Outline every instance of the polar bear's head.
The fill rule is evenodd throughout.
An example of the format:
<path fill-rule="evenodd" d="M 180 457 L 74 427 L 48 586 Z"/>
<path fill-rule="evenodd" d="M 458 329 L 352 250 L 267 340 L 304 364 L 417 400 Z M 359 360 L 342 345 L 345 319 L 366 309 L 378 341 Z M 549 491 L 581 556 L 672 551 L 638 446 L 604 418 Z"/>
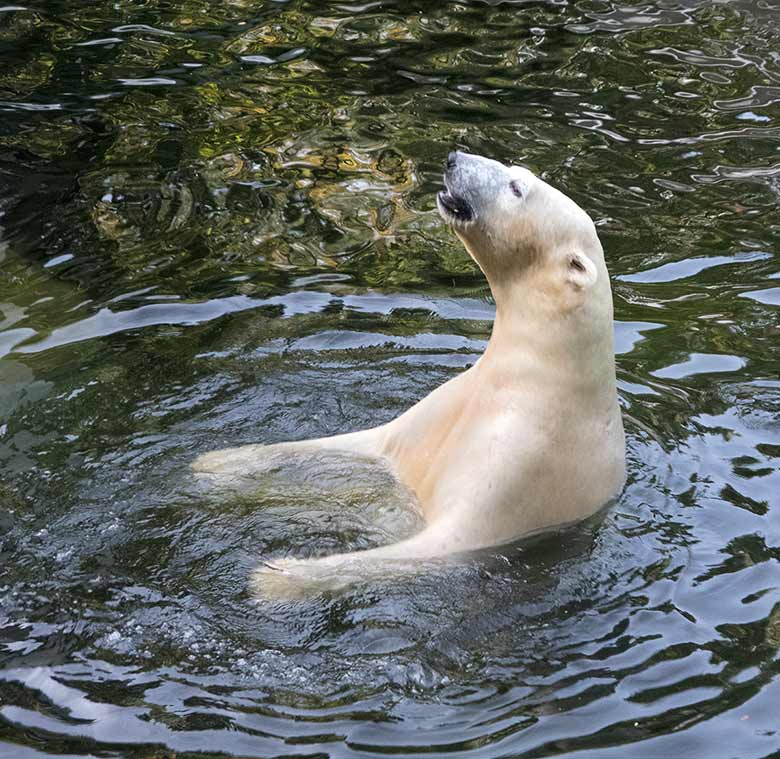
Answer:
<path fill-rule="evenodd" d="M 601 246 L 592 220 L 575 202 L 523 167 L 506 165 L 494 160 L 461 152 L 454 152 L 449 155 L 444 179 L 445 189 L 438 194 L 437 204 L 442 217 L 449 223 L 486 275 L 497 298 L 506 287 L 515 288 L 520 278 L 567 311 L 586 303 L 590 289 L 608 293 L 609 285 Z"/>

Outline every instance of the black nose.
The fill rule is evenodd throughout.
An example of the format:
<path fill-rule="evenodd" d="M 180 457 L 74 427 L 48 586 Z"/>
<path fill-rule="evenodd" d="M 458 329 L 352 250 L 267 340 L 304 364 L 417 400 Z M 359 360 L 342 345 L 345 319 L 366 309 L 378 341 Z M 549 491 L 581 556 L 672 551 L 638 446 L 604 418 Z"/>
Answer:
<path fill-rule="evenodd" d="M 448 154 L 446 165 L 447 170 L 451 170 L 455 168 L 457 161 L 458 153 L 457 151 L 453 151 Z"/>

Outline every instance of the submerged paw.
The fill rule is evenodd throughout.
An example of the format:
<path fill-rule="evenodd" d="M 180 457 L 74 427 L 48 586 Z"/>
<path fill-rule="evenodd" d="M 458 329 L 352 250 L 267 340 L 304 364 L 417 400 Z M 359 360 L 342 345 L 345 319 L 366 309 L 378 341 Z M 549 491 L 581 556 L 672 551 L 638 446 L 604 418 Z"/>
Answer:
<path fill-rule="evenodd" d="M 194 472 L 198 474 L 218 474 L 230 472 L 234 472 L 236 468 L 234 459 L 230 454 L 233 449 L 224 449 L 226 450 L 214 451 L 201 455 L 192 462 L 191 467 Z"/>
<path fill-rule="evenodd" d="M 320 560 L 276 559 L 269 562 L 262 562 L 253 573 L 249 582 L 252 593 L 258 598 L 282 600 L 290 600 L 306 598 L 322 592 L 340 589 L 345 585 L 345 578 L 336 568 L 326 561 Z"/>
<path fill-rule="evenodd" d="M 227 475 L 241 477 L 245 477 L 268 470 L 278 464 L 277 458 L 270 453 L 269 447 L 261 445 L 250 445 L 241 447 L 222 449 L 203 454 L 194 460 L 191 465 L 192 471 L 199 475 Z"/>

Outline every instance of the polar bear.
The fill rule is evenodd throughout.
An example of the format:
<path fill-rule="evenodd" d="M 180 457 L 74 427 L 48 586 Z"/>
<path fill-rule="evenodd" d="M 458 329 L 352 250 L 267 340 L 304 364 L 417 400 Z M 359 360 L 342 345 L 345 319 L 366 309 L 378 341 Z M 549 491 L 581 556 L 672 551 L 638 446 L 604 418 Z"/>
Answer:
<path fill-rule="evenodd" d="M 321 439 L 270 446 L 254 445 L 208 453 L 194 461 L 194 471 L 216 481 L 262 469 L 266 460 L 294 452 L 335 451 L 382 460 L 418 500 L 425 526 L 414 536 L 379 548 L 309 560 L 285 559 L 261 566 L 254 578 L 258 590 L 321 575 L 335 581 L 362 576 L 381 567 L 412 567 L 415 562 L 506 543 L 525 535 L 589 516 L 618 494 L 625 480 L 625 441 L 617 394 L 613 344 L 613 308 L 609 278 L 600 241 L 591 218 L 572 200 L 526 168 L 455 151 L 448 156 L 443 189 L 437 196 L 437 208 L 486 276 L 497 306 L 492 334 L 484 353 L 471 368 L 439 387 L 398 418 L 377 428 Z"/>

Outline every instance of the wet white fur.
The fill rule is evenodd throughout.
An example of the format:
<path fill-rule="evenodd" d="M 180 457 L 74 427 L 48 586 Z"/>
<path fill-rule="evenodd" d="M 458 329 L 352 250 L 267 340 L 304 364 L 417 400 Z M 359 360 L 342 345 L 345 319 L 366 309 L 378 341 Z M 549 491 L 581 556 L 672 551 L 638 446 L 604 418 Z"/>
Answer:
<path fill-rule="evenodd" d="M 472 200 L 476 218 L 467 223 L 452 218 L 440 204 L 440 210 L 488 278 L 496 303 L 496 318 L 488 347 L 475 365 L 438 388 L 392 422 L 369 430 L 329 438 L 271 446 L 248 446 L 209 453 L 195 460 L 193 469 L 219 481 L 260 467 L 270 452 L 336 450 L 380 458 L 418 498 L 426 526 L 410 539 L 370 550 L 303 561 L 289 559 L 262 566 L 254 578 L 258 590 L 277 587 L 282 577 L 290 584 L 327 570 L 331 577 L 368 575 L 382 565 L 407 566 L 417 561 L 504 543 L 531 532 L 581 519 L 596 511 L 619 492 L 624 481 L 624 435 L 616 391 L 611 290 L 602 248 L 591 220 L 573 201 L 524 168 L 504 166 L 488 159 L 459 154 L 459 168 L 448 177 L 450 187 Z M 514 179 L 523 196 L 518 198 L 509 183 Z"/>

